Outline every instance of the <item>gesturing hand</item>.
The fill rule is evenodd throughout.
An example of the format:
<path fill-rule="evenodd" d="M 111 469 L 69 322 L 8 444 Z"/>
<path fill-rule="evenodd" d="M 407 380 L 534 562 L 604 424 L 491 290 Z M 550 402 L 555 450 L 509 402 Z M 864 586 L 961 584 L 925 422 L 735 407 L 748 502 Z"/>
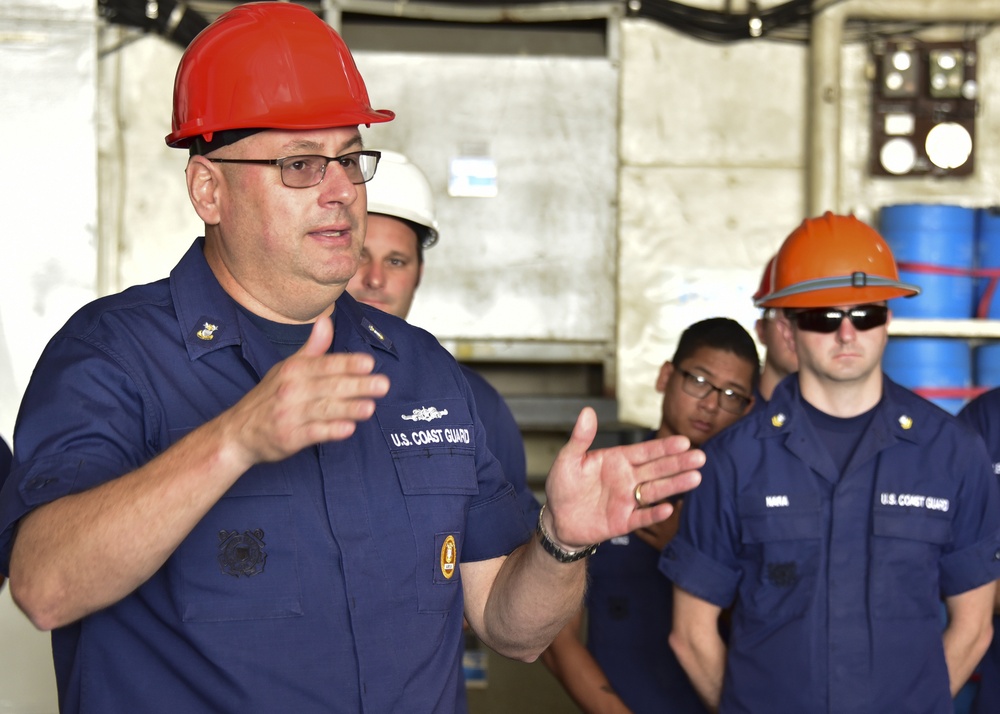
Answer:
<path fill-rule="evenodd" d="M 547 504 L 553 520 L 550 530 L 555 539 L 570 551 L 645 527 L 669 517 L 673 509 L 671 505 L 662 501 L 670 496 L 690 490 L 700 483 L 699 468 L 705 463 L 703 451 L 690 448 L 690 440 L 681 436 L 653 440 L 631 445 L 588 451 L 597 433 L 596 413 L 588 407 L 581 411 L 569 441 L 560 451 L 546 481 Z M 637 488 L 642 502 L 637 500 Z"/>
<path fill-rule="evenodd" d="M 284 459 L 304 448 L 324 441 L 345 439 L 354 433 L 357 422 L 368 419 L 374 414 L 375 400 L 388 393 L 389 381 L 386 375 L 372 374 L 374 359 L 367 354 L 328 354 L 334 332 L 331 319 L 322 316 L 315 323 L 308 340 L 296 353 L 274 366 L 256 387 L 245 395 L 226 415 L 233 428 L 235 441 L 244 451 L 249 464 Z"/>

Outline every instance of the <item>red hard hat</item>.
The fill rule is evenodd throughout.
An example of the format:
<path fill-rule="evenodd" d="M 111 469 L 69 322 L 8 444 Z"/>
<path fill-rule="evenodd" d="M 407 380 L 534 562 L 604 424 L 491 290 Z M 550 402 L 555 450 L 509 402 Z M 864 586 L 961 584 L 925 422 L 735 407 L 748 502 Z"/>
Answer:
<path fill-rule="evenodd" d="M 771 292 L 771 275 L 776 256 L 776 255 L 770 258 L 762 274 L 760 284 L 756 292 L 753 294 L 752 299 L 755 303 L 762 297 Z"/>
<path fill-rule="evenodd" d="M 238 129 L 272 129 L 305 130 L 388 122 L 395 116 L 391 110 L 372 110 L 364 82 L 348 48 L 339 35 L 312 11 L 292 2 L 257 2 L 240 5 L 225 13 L 196 36 L 183 54 L 175 77 L 172 129 L 165 142 L 173 148 L 188 148 L 198 135 L 210 142 L 215 132 Z"/>
<path fill-rule="evenodd" d="M 836 215 L 828 211 L 822 217 L 807 219 L 787 237 L 775 257 L 770 276 L 771 284 L 769 292 L 754 301 L 757 307 L 807 308 L 857 305 L 919 294 L 920 288 L 900 281 L 897 266 L 889 246 L 879 233 L 853 216 Z"/>

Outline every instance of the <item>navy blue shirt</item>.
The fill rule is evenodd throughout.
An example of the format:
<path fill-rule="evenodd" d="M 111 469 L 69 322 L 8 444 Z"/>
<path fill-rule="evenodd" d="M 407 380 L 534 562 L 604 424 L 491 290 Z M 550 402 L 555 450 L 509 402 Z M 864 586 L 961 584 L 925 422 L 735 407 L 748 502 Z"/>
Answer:
<path fill-rule="evenodd" d="M 1000 387 L 984 393 L 965 406 L 958 415 L 960 419 L 972 426 L 985 440 L 992 462 L 994 475 L 1000 475 Z M 1000 616 L 993 619 L 994 637 L 978 668 L 979 678 L 978 690 L 970 710 L 975 714 L 997 714 L 1000 710 Z"/>
<path fill-rule="evenodd" d="M 673 595 L 671 582 L 658 571 L 659 551 L 633 533 L 603 542 L 588 562 L 587 623 L 587 648 L 606 675 L 615 692 L 634 714 L 701 714 L 706 711 L 668 643 L 672 620 Z"/>
<path fill-rule="evenodd" d="M 515 419 L 509 407 L 497 390 L 483 377 L 472 368 L 464 364 L 460 365 L 475 398 L 476 410 L 486 431 L 487 446 L 500 463 L 507 479 L 514 486 L 524 517 L 525 524 L 533 531 L 536 526 L 539 515 L 540 505 L 527 484 L 526 458 L 523 439 Z"/>
<path fill-rule="evenodd" d="M 158 572 L 122 601 L 52 633 L 61 712 L 190 713 L 452 712 L 466 709 L 461 676 L 463 601 L 459 563 L 503 556 L 528 539 L 513 490 L 490 451 L 460 367 L 430 334 L 354 301 L 346 292 L 336 303 L 333 351 L 369 353 L 392 386 L 350 439 L 319 444 L 278 463 L 260 464 L 248 470 L 202 519 Z M 238 401 L 280 359 L 277 350 L 222 289 L 204 259 L 199 238 L 167 279 L 95 301 L 71 318 L 46 347 L 23 399 L 15 437 L 15 466 L 0 496 L 0 573 L 8 568 L 15 523 L 30 510 L 63 496 L 96 486 L 136 469 Z"/>
<path fill-rule="evenodd" d="M 952 703 L 941 635 L 940 600 L 981 586 L 1000 577 L 1000 494 L 982 440 L 944 411 L 884 378 L 884 395 L 845 472 L 839 472 L 804 413 L 797 379 L 782 381 L 766 407 L 737 422 L 705 445 L 707 459 L 701 484 L 686 497 L 680 531 L 661 556 L 660 569 L 685 591 L 720 607 L 733 606 L 720 712 L 879 714 L 887 712 L 951 713 Z"/>

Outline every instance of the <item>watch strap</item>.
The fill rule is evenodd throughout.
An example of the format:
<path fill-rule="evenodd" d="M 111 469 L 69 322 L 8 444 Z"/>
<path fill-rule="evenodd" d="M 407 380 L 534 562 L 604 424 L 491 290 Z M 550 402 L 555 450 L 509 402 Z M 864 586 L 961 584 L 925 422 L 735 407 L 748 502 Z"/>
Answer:
<path fill-rule="evenodd" d="M 543 504 L 539 514 L 536 530 L 541 545 L 546 552 L 558 561 L 562 563 L 571 563 L 591 555 L 596 552 L 599 544 L 594 544 L 579 550 L 571 551 L 565 549 L 555 543 L 547 531 L 543 521 L 543 514 L 547 505 Z"/>

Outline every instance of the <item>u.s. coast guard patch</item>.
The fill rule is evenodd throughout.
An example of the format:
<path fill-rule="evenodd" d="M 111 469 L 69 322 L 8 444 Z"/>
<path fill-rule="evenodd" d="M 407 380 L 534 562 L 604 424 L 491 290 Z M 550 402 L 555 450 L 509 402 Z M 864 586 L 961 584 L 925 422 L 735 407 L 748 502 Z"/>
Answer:
<path fill-rule="evenodd" d="M 244 531 L 241 535 L 237 530 L 230 531 L 222 530 L 218 533 L 220 542 L 218 560 L 223 573 L 236 577 L 243 575 L 248 577 L 259 574 L 263 571 L 267 555 L 264 549 L 263 530 L 258 529 Z"/>

